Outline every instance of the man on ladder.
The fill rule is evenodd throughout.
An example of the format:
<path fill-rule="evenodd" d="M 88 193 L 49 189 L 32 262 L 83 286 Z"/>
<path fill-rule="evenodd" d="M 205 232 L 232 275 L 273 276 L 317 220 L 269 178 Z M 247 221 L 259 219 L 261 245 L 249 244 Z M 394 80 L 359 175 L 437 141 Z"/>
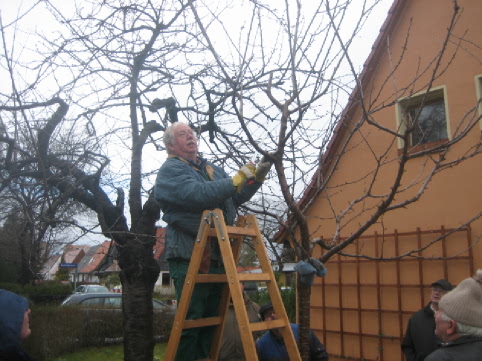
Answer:
<path fill-rule="evenodd" d="M 251 198 L 260 187 L 271 165 L 269 162 L 262 162 L 256 167 L 252 165 L 245 165 L 231 178 L 223 170 L 198 156 L 198 147 L 196 135 L 188 125 L 180 122 L 171 125 L 164 133 L 164 141 L 169 157 L 159 170 L 155 186 L 155 196 L 160 202 L 163 215 L 162 219 L 168 224 L 166 232 L 166 258 L 169 264 L 170 274 L 175 284 L 177 299 L 179 303 L 197 232 L 199 228 L 203 211 L 207 209 L 221 208 L 227 225 L 234 225 L 237 207 Z M 188 361 L 207 358 L 213 335 L 213 326 L 201 328 L 196 328 L 183 331 L 176 357 L 178 361 Z M 187 319 L 196 319 L 217 315 L 223 284 L 196 284 L 187 315 Z M 225 273 L 216 241 L 206 246 L 201 263 L 200 272 L 215 274 Z"/>

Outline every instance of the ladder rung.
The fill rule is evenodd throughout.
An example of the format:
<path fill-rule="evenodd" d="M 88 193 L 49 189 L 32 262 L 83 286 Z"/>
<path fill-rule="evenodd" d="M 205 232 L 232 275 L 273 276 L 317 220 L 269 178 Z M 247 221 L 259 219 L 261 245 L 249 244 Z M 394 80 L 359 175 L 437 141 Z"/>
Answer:
<path fill-rule="evenodd" d="M 240 281 L 264 281 L 268 282 L 271 281 L 270 276 L 266 273 L 238 273 L 238 277 Z"/>
<path fill-rule="evenodd" d="M 206 318 L 191 320 L 185 320 L 183 329 L 187 329 L 201 327 L 219 325 L 221 321 L 221 317 L 209 317 L 211 318 Z M 270 329 L 286 327 L 290 323 L 288 323 L 283 320 L 279 320 L 266 321 L 262 322 L 250 323 L 251 332 L 266 330 Z"/>
<path fill-rule="evenodd" d="M 185 320 L 184 323 L 183 329 L 187 329 L 201 327 L 219 325 L 221 322 L 221 317 L 210 317 L 208 318 L 197 319 L 191 320 Z"/>
<path fill-rule="evenodd" d="M 225 283 L 227 282 L 227 278 L 226 274 L 197 274 L 196 277 L 196 282 L 203 283 Z"/>
<path fill-rule="evenodd" d="M 290 324 L 282 320 L 277 320 L 267 321 L 254 323 L 250 323 L 250 328 L 252 332 L 257 331 L 267 330 L 269 329 L 280 328 L 288 326 Z"/>
<path fill-rule="evenodd" d="M 196 274 L 196 282 L 203 283 L 227 283 L 227 276 L 224 274 Z M 238 273 L 238 277 L 240 281 L 262 281 L 269 282 L 271 281 L 269 275 L 266 273 Z"/>
<path fill-rule="evenodd" d="M 226 226 L 227 231 L 229 235 L 229 237 L 233 238 L 234 237 L 243 236 L 256 237 L 257 235 L 256 230 L 252 228 L 247 228 L 230 226 Z M 216 237 L 217 233 L 215 228 L 210 228 L 208 232 L 208 235 L 212 237 Z"/>

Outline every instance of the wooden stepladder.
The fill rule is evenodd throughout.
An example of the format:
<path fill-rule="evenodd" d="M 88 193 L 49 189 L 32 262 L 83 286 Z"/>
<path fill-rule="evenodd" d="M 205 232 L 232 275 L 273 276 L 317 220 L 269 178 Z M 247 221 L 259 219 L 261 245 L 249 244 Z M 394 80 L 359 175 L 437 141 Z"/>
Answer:
<path fill-rule="evenodd" d="M 255 345 L 252 332 L 279 328 L 291 361 L 301 361 L 299 353 L 271 266 L 256 218 L 252 215 L 239 217 L 238 221 L 236 226 L 226 226 L 221 209 L 212 210 L 204 212 L 193 250 L 193 255 L 190 262 L 177 312 L 171 332 L 164 360 L 173 361 L 176 355 L 182 331 L 190 328 L 210 326 L 216 326 L 210 350 L 210 357 L 202 361 L 216 361 L 220 350 L 225 318 L 229 305 L 230 298 L 232 300 L 245 354 L 247 360 L 258 361 Z M 265 281 L 277 318 L 276 320 L 254 323 L 250 323 L 244 303 L 242 292 L 239 283 L 245 281 Z M 185 320 L 194 288 L 197 283 L 223 283 L 227 284 L 221 297 L 219 309 L 219 316 L 193 320 Z M 200 267 L 203 252 L 209 237 L 216 237 L 221 252 L 226 274 L 202 274 L 198 272 Z M 240 254 L 242 242 L 245 237 L 252 238 L 262 273 L 238 273 L 236 267 Z"/>

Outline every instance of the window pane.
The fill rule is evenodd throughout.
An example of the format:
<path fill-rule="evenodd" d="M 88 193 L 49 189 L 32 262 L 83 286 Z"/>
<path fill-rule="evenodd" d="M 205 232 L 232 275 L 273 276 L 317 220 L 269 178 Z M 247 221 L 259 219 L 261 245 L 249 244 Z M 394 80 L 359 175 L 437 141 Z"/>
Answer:
<path fill-rule="evenodd" d="M 412 134 L 411 141 L 411 145 L 423 144 L 433 142 L 440 140 L 447 139 L 447 129 L 444 103 L 443 99 L 423 106 L 418 119 L 418 123 Z M 420 108 L 418 107 L 407 110 L 411 125 L 415 120 L 415 118 Z"/>
<path fill-rule="evenodd" d="M 89 287 L 88 291 L 92 293 L 98 293 L 109 292 L 108 288 L 103 286 L 89 286 Z"/>
<path fill-rule="evenodd" d="M 165 272 L 166 273 L 162 273 L 162 286 L 170 286 L 170 277 L 169 273 Z"/>
<path fill-rule="evenodd" d="M 97 298 L 90 298 L 86 299 L 81 302 L 82 305 L 96 306 L 100 306 L 102 304 L 102 300 L 103 299 L 95 297 Z"/>
<path fill-rule="evenodd" d="M 104 305 L 106 307 L 117 308 L 121 308 L 122 297 L 109 297 L 109 298 L 105 298 Z"/>

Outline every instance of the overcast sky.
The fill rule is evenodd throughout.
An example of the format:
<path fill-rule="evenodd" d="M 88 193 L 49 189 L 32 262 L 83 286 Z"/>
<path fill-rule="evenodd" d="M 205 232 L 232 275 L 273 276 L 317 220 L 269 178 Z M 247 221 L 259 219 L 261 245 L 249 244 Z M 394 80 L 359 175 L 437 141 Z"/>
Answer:
<path fill-rule="evenodd" d="M 16 37 L 14 42 L 11 38 L 5 42 L 10 46 L 15 47 L 15 51 L 8 51 L 19 56 L 24 56 L 27 51 L 23 46 L 28 43 L 27 48 L 31 51 L 35 49 L 34 41 L 36 40 L 34 36 L 29 34 L 39 33 L 48 36 L 58 28 L 52 16 L 44 7 L 43 0 L 0 0 L 0 14 L 3 27 L 8 26 L 19 16 L 23 17 L 22 26 L 16 29 Z M 365 25 L 361 33 L 357 36 L 356 41 L 351 48 L 352 59 L 357 62 L 355 65 L 359 71 L 362 69 L 363 64 L 369 53 L 382 24 L 385 19 L 392 0 L 381 0 Z M 236 34 L 238 29 L 245 25 L 250 15 L 249 13 L 244 13 L 242 9 L 234 9 L 232 13 L 226 12 L 226 15 L 230 21 L 223 25 L 230 29 L 229 34 Z M 73 0 L 50 0 L 53 4 L 66 12 L 72 11 L 74 2 Z M 106 240 L 102 237 L 91 236 L 87 241 L 98 242 Z M 9 85 L 9 82 L 4 82 L 0 86 L 0 91 L 7 92 L 4 87 Z M 302 3 L 304 7 L 312 6 L 312 2 L 308 1 Z M 355 5 L 361 4 L 362 0 L 354 0 Z M 33 12 L 28 13 L 28 9 L 35 7 Z M 8 32 L 11 37 L 13 33 L 11 27 Z M 2 40 L 2 56 L 4 44 Z M 211 29 L 211 34 L 213 33 L 214 25 Z"/>

